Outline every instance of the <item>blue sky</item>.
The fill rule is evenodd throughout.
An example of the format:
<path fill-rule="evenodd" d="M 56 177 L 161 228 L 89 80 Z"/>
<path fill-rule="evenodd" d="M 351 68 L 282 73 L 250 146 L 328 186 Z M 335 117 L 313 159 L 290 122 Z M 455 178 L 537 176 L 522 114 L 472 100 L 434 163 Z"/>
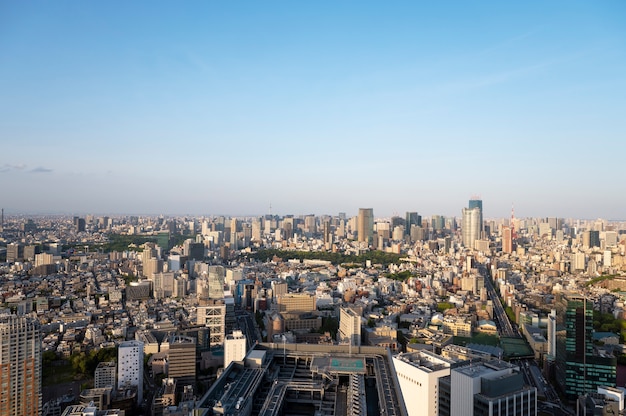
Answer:
<path fill-rule="evenodd" d="M 473 194 L 482 196 L 486 218 L 509 216 L 514 202 L 517 217 L 542 216 L 626 219 L 623 164 L 626 143 L 626 3 L 622 1 L 582 2 L 367 2 L 125 2 L 0 2 L 0 203 L 8 213 L 106 213 L 255 215 L 267 213 L 271 202 L 273 214 L 356 214 L 359 207 L 373 207 L 377 217 L 410 211 L 457 216 Z"/>

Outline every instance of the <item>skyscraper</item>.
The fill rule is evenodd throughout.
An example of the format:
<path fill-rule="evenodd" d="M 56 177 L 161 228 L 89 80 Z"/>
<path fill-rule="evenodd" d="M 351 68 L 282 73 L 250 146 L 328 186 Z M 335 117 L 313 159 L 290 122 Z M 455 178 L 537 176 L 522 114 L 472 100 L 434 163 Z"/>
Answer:
<path fill-rule="evenodd" d="M 468 208 L 470 209 L 477 208 L 480 210 L 480 219 L 479 217 L 480 225 L 480 230 L 481 234 L 480 234 L 479 238 L 482 238 L 482 232 L 484 231 L 483 212 L 483 201 L 477 197 L 473 197 L 473 198 L 469 200 Z"/>
<path fill-rule="evenodd" d="M 482 214 L 480 208 L 475 207 L 473 208 L 463 208 L 462 213 L 462 235 L 463 245 L 467 248 L 473 249 L 476 240 L 480 239 L 481 232 L 480 223 Z"/>
<path fill-rule="evenodd" d="M 405 223 L 405 235 L 410 235 L 411 228 L 413 225 L 417 226 L 421 226 L 421 216 L 416 212 L 406 212 Z"/>
<path fill-rule="evenodd" d="M 507 253 L 512 253 L 513 249 L 512 236 L 512 231 L 510 227 L 503 227 L 502 230 L 502 252 Z"/>
<path fill-rule="evenodd" d="M 143 400 L 143 367 L 144 347 L 143 342 L 133 340 L 131 341 L 125 341 L 119 344 L 118 351 L 118 388 L 125 388 L 129 386 L 137 386 L 137 400 L 140 404 Z"/>
<path fill-rule="evenodd" d="M 38 416 L 41 411 L 41 343 L 39 326 L 36 322 L 24 317 L 19 317 L 12 315 L 1 315 L 0 320 L 0 415 L 13 416 Z"/>
<path fill-rule="evenodd" d="M 373 240 L 373 233 L 374 217 L 372 208 L 360 208 L 357 219 L 357 237 L 359 242 L 366 242 L 367 244 L 371 244 Z"/>
<path fill-rule="evenodd" d="M 560 295 L 555 299 L 556 313 L 556 379 L 559 386 L 566 397 L 573 400 L 582 394 L 595 392 L 597 387 L 616 385 L 616 356 L 605 354 L 594 347 L 592 336 L 593 330 L 593 302 L 580 295 L 571 293 L 565 293 Z"/>

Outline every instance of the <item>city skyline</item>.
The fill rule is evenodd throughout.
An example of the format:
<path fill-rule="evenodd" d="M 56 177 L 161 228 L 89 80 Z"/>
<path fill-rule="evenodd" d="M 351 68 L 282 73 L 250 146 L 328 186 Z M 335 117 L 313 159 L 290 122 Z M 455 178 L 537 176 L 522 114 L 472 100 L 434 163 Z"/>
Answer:
<path fill-rule="evenodd" d="M 123 4 L 58 2 L 10 3 L 2 5 L 0 76 L 0 134 L 4 142 L 0 158 L 1 205 L 6 213 L 59 214 L 84 213 L 252 216 L 273 213 L 357 214 L 359 207 L 373 207 L 375 217 L 403 216 L 406 211 L 458 217 L 473 194 L 485 201 L 484 218 L 507 218 L 514 203 L 516 216 L 624 219 L 619 156 L 626 150 L 626 119 L 621 115 L 626 105 L 626 5 L 618 0 L 599 3 L 544 2 L 439 5 L 406 3 L 310 4 L 271 3 L 239 5 L 193 2 L 184 5 L 144 3 Z"/>

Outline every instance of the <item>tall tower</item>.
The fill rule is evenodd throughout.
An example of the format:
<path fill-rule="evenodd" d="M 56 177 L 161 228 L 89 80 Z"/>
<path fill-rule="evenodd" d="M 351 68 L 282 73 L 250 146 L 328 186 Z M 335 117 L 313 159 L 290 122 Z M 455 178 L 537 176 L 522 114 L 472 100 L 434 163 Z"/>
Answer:
<path fill-rule="evenodd" d="M 118 351 L 118 379 L 117 388 L 125 388 L 128 386 L 137 386 L 137 402 L 142 404 L 143 398 L 143 383 L 144 349 L 143 351 L 144 344 L 140 341 L 133 340 L 131 341 L 125 341 L 119 344 Z"/>
<path fill-rule="evenodd" d="M 1 315 L 0 320 L 0 414 L 10 416 L 38 416 L 41 411 L 41 343 L 39 326 L 36 322 L 24 317 L 19 317 L 12 315 Z"/>
<path fill-rule="evenodd" d="M 475 207 L 473 208 L 463 208 L 462 213 L 462 235 L 463 245 L 467 248 L 473 249 L 475 241 L 479 239 L 481 234 L 480 222 L 482 213 L 479 207 Z"/>
<path fill-rule="evenodd" d="M 616 370 L 617 362 L 616 357 L 598 353 L 593 343 L 593 302 L 578 294 L 570 293 L 564 293 L 555 298 L 556 314 L 556 380 L 562 391 L 568 399 L 574 399 L 580 395 L 597 391 L 598 386 L 615 385 L 616 381 Z"/>
<path fill-rule="evenodd" d="M 367 244 L 371 244 L 373 240 L 373 232 L 374 216 L 372 208 L 360 208 L 357 219 L 357 236 L 359 242 L 366 242 Z"/>
<path fill-rule="evenodd" d="M 502 230 L 502 252 L 511 254 L 513 250 L 512 237 L 512 228 L 510 227 L 503 227 Z"/>
<path fill-rule="evenodd" d="M 483 213 L 483 202 L 480 198 L 480 196 L 472 196 L 472 199 L 469 200 L 468 208 L 470 209 L 477 208 L 480 210 L 480 216 L 479 220 L 480 228 L 480 234 L 479 238 L 483 237 L 484 228 Z"/>

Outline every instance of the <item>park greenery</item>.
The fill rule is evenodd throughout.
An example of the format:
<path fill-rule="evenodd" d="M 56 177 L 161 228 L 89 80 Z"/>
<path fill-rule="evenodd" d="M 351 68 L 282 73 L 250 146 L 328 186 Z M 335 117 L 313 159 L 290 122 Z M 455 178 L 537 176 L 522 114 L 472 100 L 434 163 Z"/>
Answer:
<path fill-rule="evenodd" d="M 158 240 L 157 235 L 134 235 L 114 234 L 112 233 L 107 236 L 109 242 L 88 246 L 92 250 L 97 250 L 106 253 L 117 251 L 117 252 L 130 251 L 143 251 L 142 245 L 149 242 L 157 244 Z M 186 239 L 193 238 L 193 236 L 177 234 L 171 234 L 169 241 L 171 247 L 182 244 Z M 63 250 L 74 248 L 82 249 L 85 245 L 81 243 L 63 245 Z"/>
<path fill-rule="evenodd" d="M 619 275 L 613 274 L 611 275 L 603 275 L 596 277 L 593 278 L 586 282 L 585 285 L 587 287 L 600 283 L 607 280 L 612 280 Z"/>
<path fill-rule="evenodd" d="M 313 260 L 321 260 L 328 261 L 336 265 L 343 265 L 348 264 L 352 265 L 359 264 L 362 266 L 368 259 L 374 264 L 381 264 L 384 266 L 391 264 L 399 264 L 401 255 L 393 253 L 388 253 L 381 251 L 371 251 L 358 255 L 353 255 L 331 252 L 315 251 L 293 251 L 274 249 L 261 249 L 254 253 L 246 254 L 249 258 L 265 262 L 270 261 L 276 257 L 282 259 Z"/>
<path fill-rule="evenodd" d="M 595 331 L 600 332 L 609 332 L 620 335 L 620 342 L 624 342 L 626 338 L 626 320 L 622 319 L 617 319 L 610 313 L 603 313 L 593 310 L 593 327 Z"/>
<path fill-rule="evenodd" d="M 437 307 L 437 311 L 441 313 L 442 313 L 447 310 L 450 309 L 454 308 L 456 306 L 452 303 L 448 302 L 438 302 Z"/>
<path fill-rule="evenodd" d="M 393 280 L 402 281 L 402 282 L 407 280 L 408 279 L 414 275 L 410 271 L 406 270 L 401 272 L 395 273 L 391 273 L 386 276 L 388 278 Z"/>

